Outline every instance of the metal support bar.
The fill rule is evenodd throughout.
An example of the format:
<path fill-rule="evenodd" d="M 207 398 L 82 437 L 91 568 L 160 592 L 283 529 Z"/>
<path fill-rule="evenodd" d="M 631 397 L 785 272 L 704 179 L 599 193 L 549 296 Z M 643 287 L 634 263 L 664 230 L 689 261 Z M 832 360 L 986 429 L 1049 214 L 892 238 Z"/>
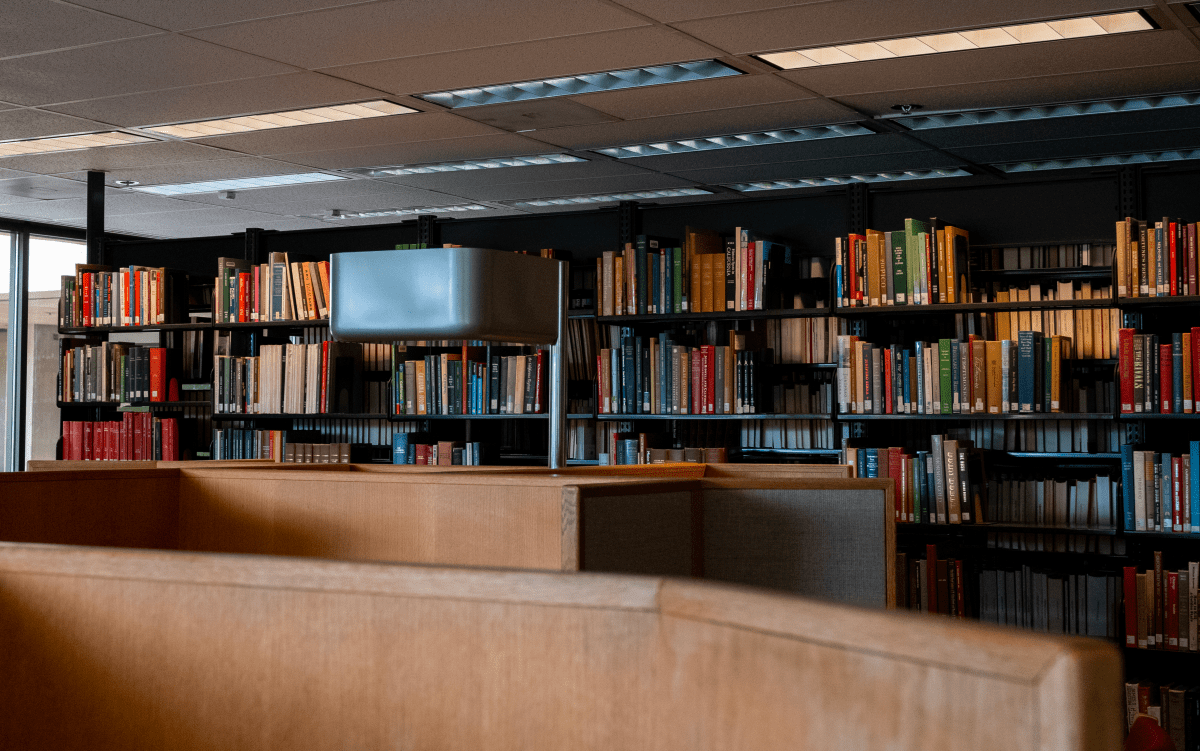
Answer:
<path fill-rule="evenodd" d="M 558 261 L 559 267 L 558 292 L 558 313 L 557 340 L 551 347 L 550 362 L 549 437 L 548 460 L 550 469 L 558 469 L 566 466 L 567 397 L 566 368 L 567 304 L 569 297 L 569 281 L 568 264 L 564 261 Z"/>
<path fill-rule="evenodd" d="M 1118 219 L 1129 217 L 1136 218 L 1142 216 L 1141 207 L 1141 168 L 1137 165 L 1128 165 L 1118 168 Z"/>
<path fill-rule="evenodd" d="M 10 275 L 7 338 L 7 358 L 6 391 L 7 412 L 5 419 L 6 443 L 3 469 L 8 472 L 22 471 L 24 467 L 26 414 L 26 370 L 28 299 L 28 250 L 29 234 L 25 232 L 15 232 L 10 235 Z"/>
<path fill-rule="evenodd" d="M 256 265 L 267 262 L 263 250 L 262 236 L 265 230 L 259 228 L 247 228 L 245 232 L 244 241 L 244 259 Z"/>
<path fill-rule="evenodd" d="M 440 228 L 436 221 L 436 215 L 418 215 L 417 220 L 417 243 L 422 244 L 428 248 L 441 247 Z"/>
<path fill-rule="evenodd" d="M 637 201 L 621 201 L 618 205 L 618 248 L 623 248 L 626 244 L 635 242 L 637 235 L 641 233 L 640 214 Z"/>
<path fill-rule="evenodd" d="M 868 189 L 865 183 L 852 183 L 847 186 L 847 197 L 849 205 L 849 233 L 856 234 L 861 234 L 865 233 L 868 221 Z"/>
<path fill-rule="evenodd" d="M 88 264 L 106 264 L 107 260 L 104 248 L 104 207 L 105 189 L 104 182 L 105 173 L 97 171 L 87 171 L 86 225 L 86 256 Z"/>

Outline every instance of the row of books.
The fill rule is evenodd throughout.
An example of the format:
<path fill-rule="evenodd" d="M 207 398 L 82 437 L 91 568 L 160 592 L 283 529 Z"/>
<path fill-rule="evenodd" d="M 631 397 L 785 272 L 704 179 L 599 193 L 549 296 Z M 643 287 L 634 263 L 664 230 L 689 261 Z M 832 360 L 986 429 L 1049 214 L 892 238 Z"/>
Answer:
<path fill-rule="evenodd" d="M 594 319 L 580 318 L 568 318 L 566 363 L 568 380 L 594 381 L 596 377 L 597 330 Z"/>
<path fill-rule="evenodd" d="M 601 466 L 622 465 L 682 463 L 700 463 L 711 464 L 728 462 L 727 448 L 722 447 L 655 448 L 639 450 L 640 441 L 636 438 L 621 438 L 609 452 L 599 453 L 598 462 Z"/>
<path fill-rule="evenodd" d="M 1149 531 L 1200 534 L 1200 441 L 1190 441 L 1188 452 L 1180 454 L 1137 450 L 1129 444 L 1121 447 L 1124 530 L 1129 531 Z"/>
<path fill-rule="evenodd" d="M 1200 294 L 1200 289 L 1197 285 L 1197 225 L 1165 217 L 1161 220 L 1141 220 L 1128 217 L 1116 223 L 1117 288 L 1119 297 L 1145 297 L 1191 295 Z"/>
<path fill-rule="evenodd" d="M 311 344 L 265 344 L 258 347 L 258 356 L 240 357 L 217 355 L 215 364 L 214 411 L 218 413 L 275 414 L 363 413 L 363 350 L 361 344 L 325 341 Z"/>
<path fill-rule="evenodd" d="M 66 347 L 62 350 L 58 400 L 64 402 L 98 402 L 141 403 L 166 401 L 168 394 L 167 366 L 168 352 L 166 348 L 141 346 L 108 341 L 99 343 Z"/>
<path fill-rule="evenodd" d="M 260 430 L 236 428 L 213 429 L 212 448 L 212 458 L 218 460 L 271 459 L 277 462 L 283 462 L 288 445 L 286 430 Z"/>
<path fill-rule="evenodd" d="M 777 309 L 794 305 L 796 281 L 800 278 L 799 265 L 788 246 L 755 237 L 749 229 L 736 228 L 732 237 L 724 239 L 714 232 L 687 228 L 682 244 L 676 239 L 641 235 L 619 251 L 605 251 L 597 261 L 597 313 L 602 316 L 693 313 Z"/>
<path fill-rule="evenodd" d="M 632 327 L 624 327 L 614 348 L 601 349 L 597 359 L 600 414 L 751 414 L 771 411 L 770 390 L 763 390 L 764 365 L 774 359 L 769 352 L 743 350 L 740 346 L 743 342 L 736 333 L 731 333 L 731 346 L 704 345 L 692 347 L 676 343 L 665 333 L 659 337 L 635 336 Z"/>
<path fill-rule="evenodd" d="M 1033 552 L 1050 552 L 1107 555 L 1125 555 L 1125 538 L 1106 534 L 1062 533 L 1035 530 L 1033 531 L 988 531 L 986 545 L 989 549 L 997 549 Z"/>
<path fill-rule="evenodd" d="M 907 305 L 970 302 L 969 232 L 946 224 L 935 218 L 929 220 L 905 219 L 903 230 L 883 232 L 869 229 L 864 233 L 835 238 L 835 296 L 840 307 Z"/>
<path fill-rule="evenodd" d="M 775 353 L 775 362 L 783 364 L 811 364 L 835 362 L 837 336 L 848 332 L 848 323 L 845 319 L 829 317 L 825 318 L 795 318 L 769 319 L 765 321 L 766 335 L 766 346 Z"/>
<path fill-rule="evenodd" d="M 59 325 L 63 328 L 135 326 L 187 322 L 187 275 L 164 268 L 131 266 L 114 270 L 109 266 L 90 264 L 76 264 L 76 274 L 61 276 L 59 311 Z"/>
<path fill-rule="evenodd" d="M 851 335 L 838 337 L 838 411 L 844 414 L 996 414 L 1076 411 L 1080 406 L 1100 407 L 1110 390 L 1084 385 L 1081 392 L 1073 390 L 1069 377 L 1070 340 L 1060 336 L 1045 337 L 1034 331 L 1021 331 L 1018 340 L 986 341 L 973 336 L 966 341 L 947 339 L 915 342 L 912 348 L 871 344 Z"/>
<path fill-rule="evenodd" d="M 213 322 L 220 323 L 267 322 L 293 320 L 316 320 L 328 318 L 330 304 L 329 261 L 289 261 L 287 253 L 271 252 L 266 264 L 253 264 L 249 260 L 225 257 L 218 258 L 218 273 L 215 280 Z"/>
<path fill-rule="evenodd" d="M 282 462 L 289 463 L 334 464 L 349 464 L 351 460 L 351 443 L 294 443 L 285 441 Z"/>
<path fill-rule="evenodd" d="M 991 523 L 1023 525 L 1062 529 L 1115 529 L 1117 517 L 1118 482 L 1106 474 L 1074 479 L 1044 478 L 1040 479 L 1014 478 L 1007 472 L 987 481 L 983 503 L 984 517 Z"/>
<path fill-rule="evenodd" d="M 938 614 L 954 618 L 965 619 L 975 616 L 974 603 L 969 566 L 961 558 L 938 558 L 936 545 L 926 545 L 926 557 L 922 559 L 908 557 L 907 553 L 898 553 L 897 568 L 901 573 L 903 585 L 897 587 L 897 606 L 924 613 Z"/>
<path fill-rule="evenodd" d="M 1128 442 L 1131 426 L 1111 421 L 1089 420 L 1061 420 L 1009 421 L 980 420 L 970 422 L 959 437 L 971 440 L 974 445 L 982 449 L 1017 452 L 1046 453 L 1073 453 L 1086 454 L 1119 452 L 1122 445 Z"/>
<path fill-rule="evenodd" d="M 1177 751 L 1200 751 L 1200 686 L 1177 683 L 1161 683 L 1157 681 L 1144 680 L 1125 683 L 1125 701 L 1127 728 L 1132 728 L 1134 721 L 1140 716 L 1149 716 L 1169 735 Z"/>
<path fill-rule="evenodd" d="M 548 410 L 548 353 L 541 349 L 526 355 L 491 355 L 488 362 L 486 351 L 471 353 L 477 348 L 465 348 L 468 360 L 461 353 L 445 353 L 426 355 L 420 359 L 401 359 L 405 355 L 396 348 L 392 368 L 393 412 L 398 415 L 466 415 L 543 413 Z"/>
<path fill-rule="evenodd" d="M 740 447 L 745 448 L 812 449 L 835 449 L 839 447 L 835 435 L 835 427 L 832 421 L 809 419 L 788 419 L 784 420 L 766 420 L 742 421 Z"/>
<path fill-rule="evenodd" d="M 1120 632 L 1121 592 L 1120 578 L 1106 573 L 1078 573 L 1046 571 L 1023 564 L 1020 568 L 1006 569 L 983 568 L 978 577 L 979 599 L 979 619 L 984 622 L 1012 626 L 1055 635 L 1068 634 L 1117 640 Z"/>
<path fill-rule="evenodd" d="M 1162 336 L 1136 333 L 1134 329 L 1122 328 L 1119 333 L 1120 348 L 1118 366 L 1121 412 L 1125 414 L 1146 413 L 1177 414 L 1193 414 L 1200 401 L 1200 380 L 1193 375 L 1200 367 L 1200 326 L 1187 332 L 1180 332 Z"/>
<path fill-rule="evenodd" d="M 871 478 L 893 478 L 895 482 L 895 519 L 899 522 L 942 524 L 969 524 L 983 521 L 984 496 L 986 479 L 980 452 L 969 445 L 941 434 L 934 434 L 931 438 L 931 450 L 911 453 L 903 447 L 871 448 L 845 447 L 843 462 L 852 466 L 853 476 Z"/>
<path fill-rule="evenodd" d="M 986 271 L 999 270 L 1052 269 L 1075 268 L 1111 268 L 1116 246 L 1110 243 L 1082 243 L 1003 247 L 996 247 L 979 250 L 980 269 Z"/>
<path fill-rule="evenodd" d="M 1062 308 L 1042 310 L 995 311 L 982 315 L 984 339 L 1017 340 L 1020 331 L 1036 331 L 1046 335 L 1062 335 L 1073 341 L 1073 357 L 1080 359 L 1111 359 L 1116 357 L 1117 345 L 1117 331 L 1120 326 L 1119 310 L 1114 307 L 1090 308 Z M 1053 288 L 1042 289 L 1042 285 L 1032 284 L 1027 286 L 1000 288 L 998 284 L 990 293 L 986 290 L 980 295 L 985 303 L 990 299 L 997 303 L 1111 299 L 1111 286 L 1098 287 L 1089 282 L 1061 281 Z"/>
<path fill-rule="evenodd" d="M 476 466 L 483 464 L 484 445 L 480 442 L 444 441 L 432 441 L 420 434 L 398 432 L 393 434 L 392 445 L 392 464 L 435 465 L 449 466 L 453 465 Z"/>
<path fill-rule="evenodd" d="M 174 418 L 161 418 L 153 416 L 148 412 L 125 412 L 120 421 L 63 421 L 62 426 L 62 460 L 126 461 L 149 460 L 178 461 L 180 456 L 178 421 Z"/>
<path fill-rule="evenodd" d="M 1178 570 L 1165 570 L 1161 551 L 1155 551 L 1153 568 L 1141 573 L 1133 566 L 1123 567 L 1123 577 L 1125 612 L 1125 647 L 1194 652 L 1200 650 L 1197 629 L 1200 616 L 1200 562 L 1188 562 L 1186 567 Z"/>
<path fill-rule="evenodd" d="M 573 460 L 583 460 L 590 461 L 598 459 L 597 450 L 597 435 L 600 431 L 597 426 L 590 420 L 569 420 L 567 434 L 567 458 Z"/>

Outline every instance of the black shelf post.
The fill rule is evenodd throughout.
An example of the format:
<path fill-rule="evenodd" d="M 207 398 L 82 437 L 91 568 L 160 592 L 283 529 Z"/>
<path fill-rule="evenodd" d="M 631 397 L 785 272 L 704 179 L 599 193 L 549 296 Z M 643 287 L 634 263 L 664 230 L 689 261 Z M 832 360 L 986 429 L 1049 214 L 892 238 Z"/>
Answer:
<path fill-rule="evenodd" d="M 105 197 L 104 172 L 96 171 L 88 171 L 87 176 L 86 221 L 86 256 L 88 264 L 106 264 L 107 260 L 104 245 L 104 209 Z"/>
<path fill-rule="evenodd" d="M 440 247 L 442 243 L 440 235 L 440 227 L 436 221 L 436 215 L 429 215 L 423 214 L 417 216 L 417 242 L 428 248 Z"/>

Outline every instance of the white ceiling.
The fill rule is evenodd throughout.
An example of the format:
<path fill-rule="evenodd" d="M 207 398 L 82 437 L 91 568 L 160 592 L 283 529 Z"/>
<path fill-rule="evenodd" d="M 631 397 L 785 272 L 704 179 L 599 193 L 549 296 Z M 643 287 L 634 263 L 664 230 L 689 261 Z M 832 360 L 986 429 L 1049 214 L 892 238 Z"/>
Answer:
<path fill-rule="evenodd" d="M 222 234 L 252 226 L 278 230 L 331 226 L 327 212 L 487 203 L 489 217 L 542 211 L 508 204 L 524 199 L 871 171 L 915 169 L 1155 149 L 1200 147 L 1194 113 L 1135 113 L 787 144 L 616 161 L 588 150 L 643 142 L 857 121 L 871 123 L 900 103 L 919 103 L 927 111 L 1011 106 L 1200 90 L 1200 25 L 1182 3 L 1157 1 L 1142 8 L 1161 28 L 1147 32 L 776 72 L 752 53 L 1132 9 L 1116 0 L 1012 0 L 1008 2 L 713 0 L 254 0 L 188 0 L 6 0 L 0 27 L 0 141 L 233 116 L 386 97 L 421 113 L 184 141 L 167 141 L 62 153 L 0 158 L 0 217 L 83 227 L 86 171 L 105 170 L 108 183 L 133 179 L 144 185 L 567 151 L 590 161 L 584 163 L 395 177 L 243 191 L 232 201 L 208 194 L 163 198 L 112 187 L 107 199 L 107 230 L 162 238 Z M 413 97 L 424 92 L 717 57 L 747 73 L 737 77 L 451 111 Z M 394 218 L 342 221 L 338 224 L 393 222 Z"/>

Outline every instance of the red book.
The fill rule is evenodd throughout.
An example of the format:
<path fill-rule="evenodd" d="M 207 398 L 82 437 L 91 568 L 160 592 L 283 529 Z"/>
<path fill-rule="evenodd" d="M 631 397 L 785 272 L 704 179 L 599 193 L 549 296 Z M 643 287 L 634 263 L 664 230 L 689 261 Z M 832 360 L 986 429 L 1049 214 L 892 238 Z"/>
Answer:
<path fill-rule="evenodd" d="M 133 416 L 132 432 L 133 432 L 132 460 L 140 460 L 144 459 L 143 453 L 142 430 L 142 422 L 140 419 L 141 413 L 135 413 Z"/>
<path fill-rule="evenodd" d="M 245 272 L 239 272 L 237 282 L 238 286 L 237 291 L 238 308 L 237 313 L 237 322 L 245 322 L 248 320 L 247 315 L 247 296 L 249 292 L 248 287 L 248 274 Z"/>
<path fill-rule="evenodd" d="M 112 462 L 118 459 L 119 422 L 112 421 L 106 423 L 106 458 Z"/>
<path fill-rule="evenodd" d="M 888 454 L 887 458 L 888 476 L 893 482 L 895 517 L 897 521 L 905 521 L 905 512 L 902 486 L 899 481 L 901 477 L 901 447 L 892 447 L 887 449 Z"/>
<path fill-rule="evenodd" d="M 544 350 L 539 348 L 536 354 L 536 366 L 535 368 L 536 378 L 535 382 L 534 413 L 543 413 L 543 397 L 544 381 L 543 372 L 546 365 L 546 360 L 544 356 Z M 468 401 L 469 388 L 462 388 L 464 402 L 462 411 L 464 414 L 468 412 Z M 466 379 L 465 373 L 463 378 Z"/>
<path fill-rule="evenodd" d="M 597 353 L 596 360 L 596 378 L 597 410 L 597 414 L 608 413 L 609 408 L 608 394 L 604 388 L 605 374 L 602 365 L 602 356 Z"/>
<path fill-rule="evenodd" d="M 133 313 L 132 325 L 142 325 L 143 321 L 143 313 L 141 305 L 142 279 L 142 275 L 141 271 L 130 271 L 133 278 L 132 285 L 133 298 L 131 302 Z"/>
<path fill-rule="evenodd" d="M 755 307 L 754 302 L 755 294 L 754 296 L 755 283 L 754 279 L 755 263 L 755 256 L 757 252 L 758 242 L 749 242 L 746 246 L 744 255 L 744 259 L 746 268 L 745 279 L 745 284 L 746 310 L 753 310 Z"/>
<path fill-rule="evenodd" d="M 926 544 L 926 580 L 925 584 L 928 594 L 928 612 L 932 613 L 936 613 L 940 612 L 937 601 L 937 595 L 938 589 L 936 568 L 937 554 L 936 544 Z"/>
<path fill-rule="evenodd" d="M 427 465 L 428 463 L 429 446 L 425 444 L 418 444 L 415 446 L 416 452 L 414 464 L 421 465 Z"/>
<path fill-rule="evenodd" d="M 168 383 L 167 396 L 167 401 L 175 402 L 180 401 L 179 394 L 179 384 L 177 379 L 171 378 Z"/>
<path fill-rule="evenodd" d="M 706 403 L 707 413 L 712 414 L 716 413 L 716 404 L 717 396 L 715 393 L 716 371 L 715 345 L 705 345 L 706 369 L 705 369 L 707 384 L 706 388 L 707 394 L 707 399 Z"/>
<path fill-rule="evenodd" d="M 166 348 L 152 347 L 149 351 L 149 370 L 150 402 L 165 402 L 166 390 Z"/>
<path fill-rule="evenodd" d="M 701 414 L 700 406 L 701 388 L 701 375 L 702 373 L 700 351 L 699 349 L 694 349 L 690 351 L 689 375 L 690 389 L 689 400 L 690 414 Z"/>
<path fill-rule="evenodd" d="M 81 283 L 82 289 L 80 295 L 81 302 L 82 322 L 82 326 L 93 326 L 92 310 L 92 275 L 86 272 L 81 275 Z"/>
<path fill-rule="evenodd" d="M 1160 394 L 1160 413 L 1165 414 L 1172 413 L 1172 370 L 1173 366 L 1172 359 L 1172 345 L 1159 345 Z"/>
<path fill-rule="evenodd" d="M 121 445 L 120 455 L 122 460 L 132 460 L 133 454 L 133 445 L 132 441 L 133 435 L 133 413 L 124 413 L 122 422 Z"/>
<path fill-rule="evenodd" d="M 93 460 L 93 449 L 92 445 L 94 434 L 93 422 L 83 422 L 82 460 Z"/>
<path fill-rule="evenodd" d="M 859 285 L 860 281 L 858 277 L 859 257 L 862 250 L 858 242 L 865 241 L 865 235 L 849 234 L 847 243 L 848 263 L 847 273 L 845 274 L 846 280 L 849 284 L 849 296 L 851 300 L 851 305 L 860 305 L 863 298 L 862 290 Z"/>
<path fill-rule="evenodd" d="M 884 385 L 883 383 L 884 394 L 882 396 L 885 408 L 885 414 L 893 414 L 894 398 L 893 377 L 893 373 L 895 365 L 895 355 L 892 347 L 889 347 L 886 351 L 887 358 L 883 370 Z"/>
<path fill-rule="evenodd" d="M 1125 623 L 1125 646 L 1132 647 L 1137 647 L 1137 630 L 1138 612 L 1136 567 L 1132 566 L 1123 567 Z"/>
<path fill-rule="evenodd" d="M 252 272 L 252 304 L 251 319 L 255 321 L 260 320 L 259 310 L 261 310 L 260 295 L 261 278 L 260 274 L 261 268 L 259 264 L 254 264 Z"/>
<path fill-rule="evenodd" d="M 1178 279 L 1176 231 L 1176 222 L 1169 222 L 1166 228 L 1169 241 L 1169 262 L 1170 266 L 1169 273 L 1170 295 L 1173 296 L 1180 294 L 1177 283 Z"/>
<path fill-rule="evenodd" d="M 329 367 L 329 346 L 330 342 L 327 340 L 322 342 L 321 353 L 320 386 L 319 409 L 319 413 L 328 413 L 328 389 Z"/>
<path fill-rule="evenodd" d="M 1196 233 L 1197 225 L 1194 223 L 1186 225 L 1187 260 L 1188 268 L 1188 285 L 1187 294 L 1194 295 L 1198 294 L 1197 281 Z"/>
<path fill-rule="evenodd" d="M 1167 600 L 1164 608 L 1165 628 L 1167 640 L 1166 649 L 1177 652 L 1179 648 L 1179 638 L 1178 589 L 1178 572 L 1165 572 L 1167 588 Z"/>
<path fill-rule="evenodd" d="M 966 620 L 967 616 L 965 605 L 966 600 L 965 593 L 965 581 L 963 563 L 962 559 L 955 559 L 951 562 L 955 569 L 957 585 L 956 590 L 956 600 L 958 618 Z"/>
<path fill-rule="evenodd" d="M 1183 460 L 1181 456 L 1173 456 L 1171 470 L 1172 484 L 1172 516 L 1174 531 L 1179 532 L 1185 531 L 1182 525 L 1183 507 L 1183 498 L 1184 494 L 1182 472 Z"/>

